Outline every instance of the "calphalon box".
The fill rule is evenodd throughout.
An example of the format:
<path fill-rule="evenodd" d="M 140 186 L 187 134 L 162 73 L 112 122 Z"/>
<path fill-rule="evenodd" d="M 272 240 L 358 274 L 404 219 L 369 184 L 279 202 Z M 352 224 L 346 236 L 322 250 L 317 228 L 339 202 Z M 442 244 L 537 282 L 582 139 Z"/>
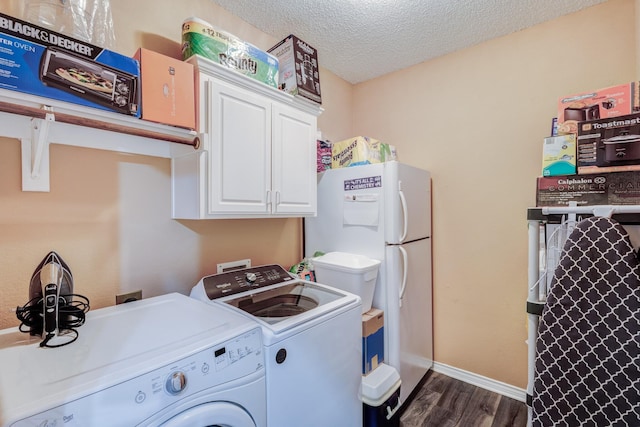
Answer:
<path fill-rule="evenodd" d="M 0 88 L 12 90 L 53 99 L 125 114 L 136 117 L 140 117 L 139 98 L 139 63 L 134 59 L 117 53 L 7 15 L 0 13 Z"/>
<path fill-rule="evenodd" d="M 279 62 L 279 88 L 295 96 L 301 96 L 317 103 L 322 104 L 319 73 L 318 57 L 316 49 L 294 35 L 290 35 L 267 51 L 277 57 Z"/>
<path fill-rule="evenodd" d="M 636 81 L 629 83 L 576 94 L 561 96 L 558 101 L 558 130 L 559 134 L 576 133 L 577 122 L 611 118 L 634 113 L 640 111 L 640 99 L 639 86 L 640 82 Z"/>
<path fill-rule="evenodd" d="M 375 369 L 378 365 L 384 361 L 384 314 L 382 310 L 376 308 L 372 308 L 362 315 L 362 347 L 363 359 L 362 374 L 365 375 Z"/>
<path fill-rule="evenodd" d="M 640 113 L 612 118 L 579 122 L 577 130 L 577 141 L 578 157 L 577 168 L 579 174 L 640 170 Z"/>
<path fill-rule="evenodd" d="M 182 56 L 185 61 L 195 54 L 213 61 L 275 88 L 278 88 L 278 75 L 279 65 L 276 57 L 229 33 L 219 29 L 199 18 L 193 17 L 185 19 L 182 28 Z"/>
<path fill-rule="evenodd" d="M 575 134 L 568 134 L 548 137 L 544 139 L 543 150 L 542 175 L 546 176 L 571 175 L 576 173 L 576 138 Z"/>
<path fill-rule="evenodd" d="M 569 206 L 569 202 L 576 202 L 576 206 L 603 205 L 640 205 L 640 171 L 630 171 L 626 172 L 613 172 L 582 175 L 557 176 L 553 177 L 537 177 L 536 206 L 540 207 L 559 206 Z"/>
<path fill-rule="evenodd" d="M 190 64 L 144 48 L 139 48 L 133 57 L 140 62 L 141 100 L 141 117 L 146 120 L 191 129 L 195 129 L 195 99 L 194 66 Z"/>

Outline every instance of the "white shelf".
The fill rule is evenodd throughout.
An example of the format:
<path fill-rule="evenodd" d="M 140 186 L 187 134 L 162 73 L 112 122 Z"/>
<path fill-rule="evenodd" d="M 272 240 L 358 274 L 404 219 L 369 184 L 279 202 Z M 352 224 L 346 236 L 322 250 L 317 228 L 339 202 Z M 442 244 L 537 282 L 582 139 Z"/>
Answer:
<path fill-rule="evenodd" d="M 191 150 L 199 146 L 199 138 L 195 131 L 147 121 L 121 114 L 3 89 L 0 90 L 0 135 L 6 137 L 20 139 L 22 146 L 22 157 L 23 191 L 49 191 L 49 144 L 53 143 L 159 157 L 169 158 L 177 151 Z"/>

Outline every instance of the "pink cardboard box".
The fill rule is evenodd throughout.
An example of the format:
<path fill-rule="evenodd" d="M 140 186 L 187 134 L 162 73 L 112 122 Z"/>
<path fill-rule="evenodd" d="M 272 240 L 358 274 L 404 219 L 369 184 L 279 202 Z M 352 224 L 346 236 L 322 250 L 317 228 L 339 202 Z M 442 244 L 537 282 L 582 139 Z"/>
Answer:
<path fill-rule="evenodd" d="M 640 103 L 639 86 L 640 82 L 636 81 L 629 83 L 577 94 L 560 97 L 558 101 L 558 134 L 577 133 L 577 122 L 603 119 L 625 115 L 640 111 Z"/>

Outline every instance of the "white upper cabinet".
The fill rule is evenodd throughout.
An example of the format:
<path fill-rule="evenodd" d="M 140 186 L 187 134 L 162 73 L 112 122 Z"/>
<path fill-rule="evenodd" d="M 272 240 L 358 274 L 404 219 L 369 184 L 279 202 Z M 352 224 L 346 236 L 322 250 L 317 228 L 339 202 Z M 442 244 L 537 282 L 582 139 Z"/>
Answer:
<path fill-rule="evenodd" d="M 317 164 L 316 135 L 317 124 L 315 116 L 282 104 L 274 104 L 272 108 L 272 182 L 273 212 L 280 214 L 298 214 L 315 215 L 317 199 L 317 181 L 316 172 Z M 302 141 L 312 141 L 307 143 Z"/>
<path fill-rule="evenodd" d="M 319 106 L 296 98 L 204 59 L 192 58 L 192 63 L 197 67 L 200 147 L 197 151 L 174 152 L 172 168 L 173 217 L 186 219 L 283 217 L 316 215 L 316 140 L 317 118 L 321 111 Z"/>

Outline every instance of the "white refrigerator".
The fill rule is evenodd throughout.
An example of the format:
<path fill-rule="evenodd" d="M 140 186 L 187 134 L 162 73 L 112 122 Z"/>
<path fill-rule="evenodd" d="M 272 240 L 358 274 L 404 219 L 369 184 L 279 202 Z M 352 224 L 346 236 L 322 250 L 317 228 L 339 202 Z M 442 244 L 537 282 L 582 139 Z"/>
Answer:
<path fill-rule="evenodd" d="M 373 307 L 384 310 L 384 362 L 396 368 L 401 376 L 401 401 L 403 403 L 433 364 L 431 205 L 431 181 L 430 172 L 394 161 L 379 164 L 365 165 L 326 171 L 318 175 L 318 213 L 316 217 L 305 218 L 305 257 L 312 257 L 316 251 L 328 252 L 337 251 L 364 255 L 382 261 L 374 291 Z"/>

